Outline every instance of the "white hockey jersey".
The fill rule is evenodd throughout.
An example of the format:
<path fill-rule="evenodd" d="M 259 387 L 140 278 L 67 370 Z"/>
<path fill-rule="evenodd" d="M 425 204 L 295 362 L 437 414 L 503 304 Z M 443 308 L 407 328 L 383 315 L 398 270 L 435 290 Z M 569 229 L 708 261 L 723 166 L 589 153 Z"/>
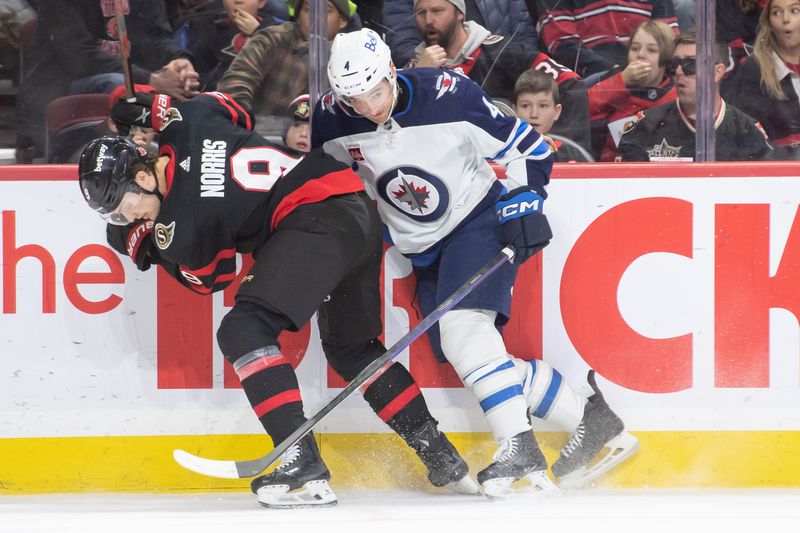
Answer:
<path fill-rule="evenodd" d="M 496 201 L 504 189 L 487 161 L 492 160 L 506 167 L 508 190 L 530 184 L 544 196 L 544 185 L 548 182 L 553 159 L 547 144 L 539 134 L 525 122 L 503 114 L 469 78 L 447 70 L 420 68 L 398 72 L 398 82 L 405 93 L 388 121 L 380 126 L 338 103 L 330 92 L 323 96 L 315 109 L 312 121 L 312 147 L 319 147 L 338 160 L 350 164 L 363 181 L 370 195 L 377 200 L 379 212 L 393 242 L 403 254 L 412 255 L 425 252 L 449 234 L 461 224 Z"/>

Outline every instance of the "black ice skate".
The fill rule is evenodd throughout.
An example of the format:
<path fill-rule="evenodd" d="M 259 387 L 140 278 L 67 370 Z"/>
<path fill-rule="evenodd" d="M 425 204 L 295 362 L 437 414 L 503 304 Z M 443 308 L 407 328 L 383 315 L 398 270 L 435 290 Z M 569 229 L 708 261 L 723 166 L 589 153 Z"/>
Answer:
<path fill-rule="evenodd" d="M 257 496 L 260 504 L 269 508 L 289 508 L 336 505 L 338 499 L 329 486 L 330 474 L 320 455 L 313 433 L 309 433 L 283 454 L 280 465 L 272 472 L 254 479 L 251 483 L 251 489 Z"/>
<path fill-rule="evenodd" d="M 479 494 L 479 488 L 468 474 L 468 466 L 444 433 L 439 432 L 436 421 L 428 421 L 414 432 L 409 439 L 409 443 L 428 469 L 428 479 L 435 487 L 446 487 L 452 491 L 461 494 Z"/>
<path fill-rule="evenodd" d="M 513 482 L 525 478 L 529 480 L 535 491 L 541 492 L 546 495 L 554 493 L 558 490 L 547 474 L 547 462 L 532 431 L 528 430 L 518 434 L 503 441 L 493 458 L 493 463 L 478 473 L 478 482 L 483 486 L 485 494 L 490 497 L 502 497 L 507 495 Z"/>
<path fill-rule="evenodd" d="M 552 470 L 562 488 L 578 488 L 586 485 L 621 462 L 639 449 L 639 442 L 635 437 L 624 431 L 624 423 L 611 409 L 604 399 L 595 381 L 595 371 L 589 370 L 588 381 L 594 392 L 586 404 L 583 417 L 571 439 L 560 452 L 560 456 L 553 465 Z M 608 450 L 606 454 L 600 455 L 604 448 Z"/>

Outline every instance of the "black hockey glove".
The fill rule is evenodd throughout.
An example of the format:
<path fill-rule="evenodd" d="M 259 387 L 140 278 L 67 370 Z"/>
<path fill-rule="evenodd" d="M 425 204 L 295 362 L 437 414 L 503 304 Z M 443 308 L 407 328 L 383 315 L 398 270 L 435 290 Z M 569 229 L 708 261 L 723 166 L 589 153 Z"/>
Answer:
<path fill-rule="evenodd" d="M 516 253 L 515 257 L 517 264 L 521 264 L 549 244 L 552 237 L 552 231 L 546 217 L 542 211 L 543 203 L 546 193 L 541 193 L 530 187 L 520 187 L 502 196 L 496 204 L 496 212 L 502 227 L 502 239 L 504 244 L 513 246 Z"/>
<path fill-rule="evenodd" d="M 153 263 L 158 264 L 161 259 L 157 248 L 151 236 L 154 225 L 152 220 L 140 220 L 126 226 L 107 224 L 107 241 L 115 250 L 124 255 L 128 255 L 136 265 L 139 270 L 144 271 L 148 270 Z"/>
<path fill-rule="evenodd" d="M 135 101 L 129 102 L 123 98 L 117 101 L 113 106 L 111 112 L 111 117 L 121 135 L 125 136 L 129 135 L 131 127 L 136 126 L 160 131 L 168 122 L 171 106 L 171 97 L 163 94 L 143 92 L 136 92 Z"/>

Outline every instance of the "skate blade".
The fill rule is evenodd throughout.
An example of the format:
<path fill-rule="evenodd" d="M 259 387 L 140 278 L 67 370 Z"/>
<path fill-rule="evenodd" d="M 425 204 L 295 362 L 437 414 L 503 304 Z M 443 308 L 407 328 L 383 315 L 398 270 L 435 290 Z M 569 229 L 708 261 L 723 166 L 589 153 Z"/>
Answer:
<path fill-rule="evenodd" d="M 466 475 L 458 481 L 450 482 L 444 487 L 456 494 L 471 495 L 480 495 L 481 493 L 480 489 L 476 482 L 468 475 Z"/>
<path fill-rule="evenodd" d="M 485 496 L 491 499 L 501 499 L 506 497 L 511 490 L 511 485 L 516 480 L 512 477 L 506 477 L 502 478 L 494 478 L 483 483 L 483 492 Z"/>
<path fill-rule="evenodd" d="M 277 485 L 261 487 L 257 492 L 258 502 L 263 506 L 272 509 L 284 509 L 335 506 L 339 501 L 326 480 L 309 481 L 299 489 L 289 492 L 289 485 Z"/>
<path fill-rule="evenodd" d="M 524 477 L 530 482 L 531 486 L 527 491 L 537 493 L 535 495 L 547 497 L 558 494 L 560 491 L 559 487 L 552 481 L 548 475 L 546 470 L 532 472 Z"/>
<path fill-rule="evenodd" d="M 600 453 L 606 449 L 607 453 L 601 458 L 597 459 L 599 455 L 590 463 L 570 473 L 563 476 L 559 479 L 559 486 L 563 489 L 576 489 L 584 487 L 625 460 L 639 449 L 639 440 L 629 433 L 623 432 L 608 442 Z"/>

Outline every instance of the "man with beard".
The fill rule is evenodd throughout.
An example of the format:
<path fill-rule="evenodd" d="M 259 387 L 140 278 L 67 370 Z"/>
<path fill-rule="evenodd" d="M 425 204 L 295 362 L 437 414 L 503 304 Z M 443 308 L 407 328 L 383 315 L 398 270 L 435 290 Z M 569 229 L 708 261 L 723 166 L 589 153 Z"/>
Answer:
<path fill-rule="evenodd" d="M 620 161 L 643 161 L 664 162 L 679 161 L 690 162 L 695 160 L 695 125 L 697 108 L 696 75 L 696 38 L 694 32 L 686 32 L 676 39 L 672 60 L 667 65 L 667 72 L 674 81 L 677 91 L 677 100 L 639 113 L 635 126 L 622 135 L 619 147 Z M 724 101 L 720 95 L 720 82 L 725 73 L 728 56 L 726 46 L 716 44 L 715 49 L 714 79 L 715 83 L 714 101 L 715 121 L 715 152 L 717 161 L 758 160 L 768 158 L 773 150 L 767 141 L 767 136 L 760 124 L 752 118 Z"/>
<path fill-rule="evenodd" d="M 491 97 L 512 101 L 514 83 L 521 73 L 529 69 L 539 70 L 553 77 L 558 85 L 563 102 L 564 113 L 559 124 L 551 133 L 569 137 L 588 149 L 590 145 L 587 92 L 581 78 L 574 72 L 556 62 L 546 54 L 515 39 L 494 35 L 474 21 L 465 21 L 465 0 L 415 0 L 414 5 L 417 27 L 424 40 L 416 48 L 417 56 L 406 67 L 440 67 L 452 69 L 467 76 L 478 84 Z"/>

